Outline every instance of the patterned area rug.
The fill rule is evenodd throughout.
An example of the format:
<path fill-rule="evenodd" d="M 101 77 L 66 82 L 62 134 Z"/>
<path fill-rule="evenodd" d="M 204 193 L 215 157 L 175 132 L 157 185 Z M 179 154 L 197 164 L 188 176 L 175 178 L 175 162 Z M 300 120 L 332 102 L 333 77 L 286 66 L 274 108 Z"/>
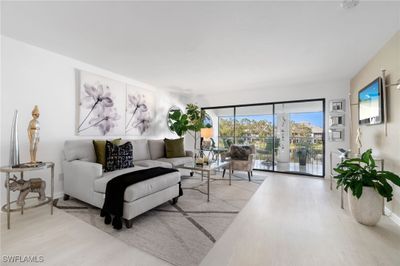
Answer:
<path fill-rule="evenodd" d="M 114 230 L 111 225 L 104 225 L 104 219 L 99 216 L 100 210 L 80 201 L 73 199 L 66 201 L 59 199 L 55 202 L 55 206 L 115 237 L 129 245 L 149 253 L 174 265 L 183 266 L 198 265 L 212 247 L 217 239 L 221 237 L 223 233 L 231 223 L 238 213 L 245 205 L 265 178 L 265 174 L 255 172 L 251 182 L 247 181 L 247 174 L 237 173 L 232 177 L 232 183 L 230 187 L 226 177 L 222 180 L 220 176 L 213 175 L 210 184 L 210 202 L 207 202 L 206 183 L 201 181 L 201 177 L 197 174 L 193 177 L 182 176 L 182 186 L 184 194 L 175 205 L 166 203 L 135 218 L 132 228 L 128 229 L 124 226 L 120 231 Z"/>

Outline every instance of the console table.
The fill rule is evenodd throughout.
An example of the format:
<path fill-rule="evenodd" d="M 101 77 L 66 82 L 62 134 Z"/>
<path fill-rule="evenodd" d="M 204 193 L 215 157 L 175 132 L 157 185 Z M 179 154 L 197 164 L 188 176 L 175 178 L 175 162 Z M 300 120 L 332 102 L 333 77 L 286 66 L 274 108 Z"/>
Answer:
<path fill-rule="evenodd" d="M 6 166 L 0 167 L 0 173 L 5 173 L 6 177 L 5 183 L 7 191 L 7 203 L 2 206 L 2 211 L 7 212 L 7 228 L 10 229 L 10 212 L 21 211 L 22 216 L 24 209 L 28 209 L 38 207 L 50 203 L 50 210 L 51 216 L 53 213 L 54 185 L 54 162 L 45 162 L 44 164 L 36 167 L 26 167 L 14 168 L 10 166 Z M 30 172 L 39 170 L 43 170 L 50 169 L 51 179 L 51 196 L 46 198 L 44 201 L 39 201 L 28 204 L 29 206 L 26 207 L 22 206 L 21 207 L 17 206 L 16 201 L 10 202 L 10 177 L 12 173 L 19 173 L 21 181 L 24 177 L 24 172 Z M 31 200 L 36 197 L 27 197 L 26 200 Z M 15 207 L 11 206 L 15 203 Z"/>

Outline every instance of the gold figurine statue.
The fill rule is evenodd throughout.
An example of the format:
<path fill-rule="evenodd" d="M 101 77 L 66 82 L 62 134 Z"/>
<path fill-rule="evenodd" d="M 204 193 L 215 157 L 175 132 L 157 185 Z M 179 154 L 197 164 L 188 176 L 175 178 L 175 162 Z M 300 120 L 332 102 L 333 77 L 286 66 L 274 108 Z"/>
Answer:
<path fill-rule="evenodd" d="M 36 160 L 36 156 L 38 144 L 40 139 L 39 133 L 40 129 L 40 124 L 38 120 L 37 119 L 39 118 L 40 114 L 39 109 L 37 105 L 36 104 L 34 108 L 32 111 L 32 115 L 33 119 L 29 122 L 28 129 L 28 134 L 30 145 L 30 157 L 31 159 L 30 164 L 35 165 L 37 164 Z"/>

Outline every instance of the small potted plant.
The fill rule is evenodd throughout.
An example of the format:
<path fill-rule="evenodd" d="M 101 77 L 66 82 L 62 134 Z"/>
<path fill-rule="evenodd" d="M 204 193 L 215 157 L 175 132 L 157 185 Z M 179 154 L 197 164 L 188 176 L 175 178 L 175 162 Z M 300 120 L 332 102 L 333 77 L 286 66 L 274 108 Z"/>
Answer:
<path fill-rule="evenodd" d="M 347 193 L 350 210 L 356 221 L 362 224 L 372 226 L 377 224 L 382 214 L 383 200 L 391 201 L 393 196 L 393 189 L 391 183 L 400 187 L 400 177 L 392 172 L 386 171 L 378 171 L 375 161 L 372 156 L 372 150 L 370 149 L 362 154 L 360 158 L 354 158 L 345 160 L 338 165 L 334 170 L 339 174 L 334 177 L 337 179 L 337 187 L 338 189 L 341 185 Z"/>
<path fill-rule="evenodd" d="M 299 162 L 300 166 L 305 166 L 307 162 L 308 151 L 306 147 L 300 147 L 297 151 L 297 155 L 299 159 Z"/>
<path fill-rule="evenodd" d="M 297 144 L 297 151 L 296 153 L 298 157 L 300 166 L 306 166 L 307 162 L 307 159 L 310 154 L 311 146 L 311 144 L 309 140 L 303 140 Z"/>

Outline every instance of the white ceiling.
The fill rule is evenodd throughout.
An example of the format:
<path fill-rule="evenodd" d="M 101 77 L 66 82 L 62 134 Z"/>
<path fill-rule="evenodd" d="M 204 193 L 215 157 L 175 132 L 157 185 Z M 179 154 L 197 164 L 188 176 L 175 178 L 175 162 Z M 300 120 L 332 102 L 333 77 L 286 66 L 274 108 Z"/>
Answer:
<path fill-rule="evenodd" d="M 112 71 L 143 82 L 160 87 L 185 91 L 207 92 L 270 87 L 275 84 L 291 84 L 351 78 L 400 28 L 400 2 L 361 2 L 356 8 L 347 10 L 340 7 L 340 1 L 330 2 L 92 2 L 2 2 L 2 34 Z"/>

